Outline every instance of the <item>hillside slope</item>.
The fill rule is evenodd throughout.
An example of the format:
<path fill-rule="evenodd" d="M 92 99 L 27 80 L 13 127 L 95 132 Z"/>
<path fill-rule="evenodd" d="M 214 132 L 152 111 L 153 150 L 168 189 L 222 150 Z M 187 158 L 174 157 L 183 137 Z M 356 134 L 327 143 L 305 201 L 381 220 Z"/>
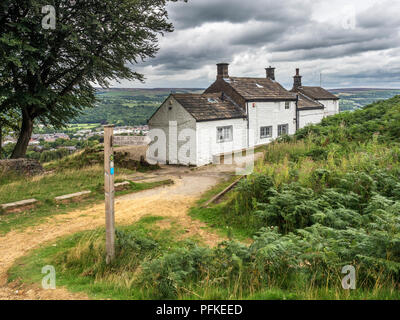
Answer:
<path fill-rule="evenodd" d="M 200 209 L 194 212 L 196 216 L 222 228 L 231 227 L 234 233 L 255 236 L 255 242 L 249 247 L 238 246 L 232 251 L 241 259 L 243 274 L 250 275 L 242 280 L 243 290 L 250 284 L 254 290 L 260 290 L 266 285 L 289 290 L 311 299 L 320 298 L 363 298 L 398 299 L 400 273 L 400 95 L 391 99 L 375 103 L 355 112 L 341 114 L 324 119 L 321 124 L 307 127 L 301 130 L 293 137 L 284 137 L 267 147 L 264 161 L 258 163 L 253 174 L 241 182 L 234 193 L 223 203 L 209 209 Z M 353 266 L 356 272 L 357 290 L 350 292 L 343 290 L 341 280 L 345 276 L 341 273 L 343 266 Z"/>
<path fill-rule="evenodd" d="M 400 94 L 400 89 L 384 89 L 362 88 L 353 88 L 351 89 L 333 89 L 329 91 L 336 95 L 340 98 L 339 102 L 341 111 L 349 111 L 359 109 L 365 106 L 377 101 L 389 99 L 396 95 Z"/>

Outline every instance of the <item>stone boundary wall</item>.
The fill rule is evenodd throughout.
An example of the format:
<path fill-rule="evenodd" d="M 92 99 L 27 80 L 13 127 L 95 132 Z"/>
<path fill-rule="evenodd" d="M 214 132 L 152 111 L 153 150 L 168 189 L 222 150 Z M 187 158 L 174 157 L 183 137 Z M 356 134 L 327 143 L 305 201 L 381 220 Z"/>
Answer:
<path fill-rule="evenodd" d="M 15 173 L 26 175 L 34 175 L 41 174 L 45 171 L 41 165 L 38 161 L 34 160 L 26 159 L 7 159 L 5 160 L 0 160 L 0 174 L 5 174 L 14 172 Z"/>

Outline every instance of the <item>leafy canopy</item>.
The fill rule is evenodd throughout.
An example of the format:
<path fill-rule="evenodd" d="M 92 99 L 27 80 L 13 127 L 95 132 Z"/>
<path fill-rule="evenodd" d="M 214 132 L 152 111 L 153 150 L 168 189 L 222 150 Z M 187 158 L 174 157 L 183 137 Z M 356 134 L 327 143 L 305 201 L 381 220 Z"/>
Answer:
<path fill-rule="evenodd" d="M 166 8 L 167 2 L 176 0 L 81 0 L 74 1 L 64 0 L 2 0 L 0 7 L 0 98 L 0 112 L 3 113 L 11 109 L 19 109 L 23 119 L 22 130 L 28 130 L 24 124 L 37 118 L 43 123 L 61 127 L 72 117 L 76 116 L 83 108 L 95 106 L 94 84 L 106 87 L 113 81 L 124 79 L 143 81 L 144 76 L 133 69 L 133 65 L 155 55 L 158 50 L 158 36 L 174 30 L 168 19 Z M 42 12 L 42 8 L 48 5 L 54 6 L 56 14 L 56 29 L 43 29 L 41 20 L 46 16 Z"/>

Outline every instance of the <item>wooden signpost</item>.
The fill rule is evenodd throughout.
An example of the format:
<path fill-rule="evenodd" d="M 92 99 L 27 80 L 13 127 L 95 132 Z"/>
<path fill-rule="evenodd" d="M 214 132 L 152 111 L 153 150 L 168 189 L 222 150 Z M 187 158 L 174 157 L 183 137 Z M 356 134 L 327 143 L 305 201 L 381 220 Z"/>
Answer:
<path fill-rule="evenodd" d="M 148 145 L 151 140 L 149 137 L 145 136 L 114 136 L 113 140 L 114 144 L 114 145 L 123 146 L 135 146 Z"/>
<path fill-rule="evenodd" d="M 106 226 L 106 263 L 109 264 L 114 260 L 115 256 L 115 225 L 114 202 L 115 193 L 114 184 L 114 163 L 113 140 L 113 133 L 114 125 L 108 125 L 104 127 L 104 161 L 105 181 L 104 185 L 105 191 L 105 204 Z"/>
<path fill-rule="evenodd" d="M 114 208 L 115 192 L 114 179 L 115 175 L 113 146 L 116 145 L 131 145 L 130 146 L 147 144 L 148 137 L 142 136 L 114 136 L 114 125 L 106 125 L 104 128 L 104 164 L 105 184 L 104 182 L 105 196 L 106 234 L 106 263 L 109 264 L 114 260 L 115 256 L 115 215 Z"/>

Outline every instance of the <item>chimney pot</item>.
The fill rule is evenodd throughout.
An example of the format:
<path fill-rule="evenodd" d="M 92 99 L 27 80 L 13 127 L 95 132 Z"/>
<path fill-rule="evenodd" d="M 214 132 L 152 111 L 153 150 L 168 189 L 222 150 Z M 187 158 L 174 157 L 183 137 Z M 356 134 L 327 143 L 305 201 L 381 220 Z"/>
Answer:
<path fill-rule="evenodd" d="M 295 89 L 302 86 L 302 76 L 300 76 L 299 68 L 296 68 L 296 75 L 294 77 L 293 89 Z"/>
<path fill-rule="evenodd" d="M 271 80 L 275 80 L 275 68 L 274 68 L 270 66 L 264 70 L 266 70 L 266 77 Z"/>
<path fill-rule="evenodd" d="M 217 79 L 229 78 L 229 64 L 227 63 L 218 63 L 217 66 Z"/>

